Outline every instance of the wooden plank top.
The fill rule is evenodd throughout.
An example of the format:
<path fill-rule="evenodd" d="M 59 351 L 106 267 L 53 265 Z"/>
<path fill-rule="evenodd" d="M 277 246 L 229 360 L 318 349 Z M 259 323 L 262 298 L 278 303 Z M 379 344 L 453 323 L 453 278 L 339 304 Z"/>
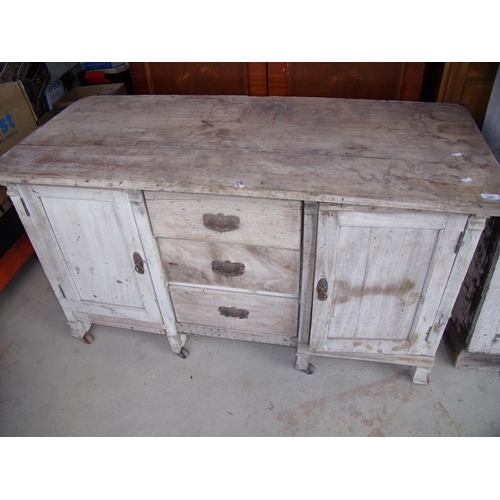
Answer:
<path fill-rule="evenodd" d="M 21 183 L 199 193 L 326 202 L 395 208 L 500 216 L 500 200 L 484 199 L 481 194 L 500 195 L 500 168 L 469 113 L 459 105 L 413 102 L 290 97 L 203 96 L 94 96 L 79 100 L 21 142 L 0 158 L 0 184 Z"/>

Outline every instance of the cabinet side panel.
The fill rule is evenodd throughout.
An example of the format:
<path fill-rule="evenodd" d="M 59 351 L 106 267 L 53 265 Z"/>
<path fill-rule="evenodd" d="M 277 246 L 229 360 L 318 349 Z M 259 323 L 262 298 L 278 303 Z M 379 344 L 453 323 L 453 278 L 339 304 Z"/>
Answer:
<path fill-rule="evenodd" d="M 492 218 L 487 221 L 457 298 L 452 314 L 452 318 L 455 328 L 447 328 L 446 335 L 455 337 L 455 342 L 467 348 L 469 343 L 472 343 L 472 348 L 476 352 L 488 352 L 492 337 L 484 336 L 484 329 L 482 335 L 474 335 L 476 325 L 488 292 L 489 284 L 496 266 L 500 267 L 497 263 L 500 256 L 500 218 Z M 482 323 L 483 327 L 492 323 L 487 321 Z M 492 306 L 498 310 L 497 305 Z"/>

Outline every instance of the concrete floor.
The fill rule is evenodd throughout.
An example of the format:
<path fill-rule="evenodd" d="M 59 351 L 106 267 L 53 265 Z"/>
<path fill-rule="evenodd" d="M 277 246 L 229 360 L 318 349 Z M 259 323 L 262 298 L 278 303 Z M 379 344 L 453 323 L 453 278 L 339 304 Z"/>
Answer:
<path fill-rule="evenodd" d="M 191 354 L 185 361 L 172 353 L 165 338 L 157 335 L 94 325 L 91 329 L 96 341 L 90 346 L 71 337 L 62 312 L 37 259 L 33 256 L 0 295 L 0 435 L 5 436 L 500 436 L 500 378 L 498 372 L 455 369 L 441 345 L 428 387 L 412 384 L 407 367 L 384 364 L 314 357 L 316 372 L 310 375 L 294 370 L 294 348 L 189 336 L 187 346 Z"/>

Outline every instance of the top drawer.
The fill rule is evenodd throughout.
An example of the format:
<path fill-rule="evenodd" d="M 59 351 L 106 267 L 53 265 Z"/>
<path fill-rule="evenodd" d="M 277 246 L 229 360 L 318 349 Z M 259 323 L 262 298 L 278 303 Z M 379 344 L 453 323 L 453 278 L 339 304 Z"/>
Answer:
<path fill-rule="evenodd" d="M 292 249 L 300 249 L 301 233 L 301 202 L 263 199 L 159 192 L 144 192 L 153 230 L 156 237 L 202 240 Z"/>

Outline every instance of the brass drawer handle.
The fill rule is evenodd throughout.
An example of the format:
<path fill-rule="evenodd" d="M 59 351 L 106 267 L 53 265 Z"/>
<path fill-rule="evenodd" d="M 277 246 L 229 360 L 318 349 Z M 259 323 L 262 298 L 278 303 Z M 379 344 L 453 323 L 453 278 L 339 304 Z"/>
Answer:
<path fill-rule="evenodd" d="M 238 309 L 234 307 L 226 307 L 222 306 L 218 308 L 218 309 L 221 315 L 228 317 L 243 319 L 247 319 L 249 315 L 249 311 L 244 309 Z"/>
<path fill-rule="evenodd" d="M 144 274 L 144 262 L 142 257 L 138 252 L 134 252 L 133 255 L 133 259 L 135 266 L 135 271 L 140 274 Z"/>
<path fill-rule="evenodd" d="M 211 262 L 212 270 L 216 273 L 228 277 L 234 277 L 239 276 L 243 274 L 245 269 L 245 265 L 243 263 L 227 261 L 214 260 Z"/>
<path fill-rule="evenodd" d="M 239 228 L 240 219 L 236 216 L 230 215 L 225 215 L 221 213 L 217 214 L 203 214 L 203 225 L 207 228 L 214 231 L 221 232 L 226 232 L 233 231 Z"/>

